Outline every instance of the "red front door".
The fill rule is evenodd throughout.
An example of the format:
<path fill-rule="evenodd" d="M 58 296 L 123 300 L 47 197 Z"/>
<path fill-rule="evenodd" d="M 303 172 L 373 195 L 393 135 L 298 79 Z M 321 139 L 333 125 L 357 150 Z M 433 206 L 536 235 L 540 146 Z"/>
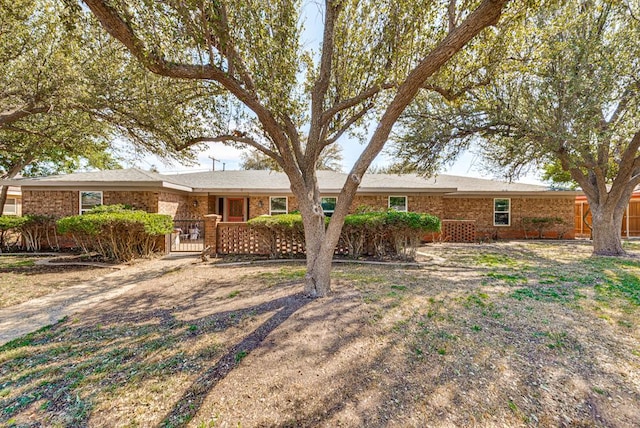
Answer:
<path fill-rule="evenodd" d="M 227 198 L 227 222 L 244 222 L 244 198 Z"/>

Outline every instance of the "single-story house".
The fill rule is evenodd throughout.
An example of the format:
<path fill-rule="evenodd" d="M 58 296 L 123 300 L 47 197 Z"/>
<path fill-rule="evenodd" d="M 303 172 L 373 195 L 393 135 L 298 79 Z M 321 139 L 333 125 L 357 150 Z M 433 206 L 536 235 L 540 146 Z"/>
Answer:
<path fill-rule="evenodd" d="M 2 211 L 2 215 L 7 215 L 18 216 L 22 215 L 22 196 L 21 192 L 20 187 L 14 186 L 9 186 L 7 194 L 7 198 L 4 206 Z"/>
<path fill-rule="evenodd" d="M 196 172 L 173 175 L 155 173 L 133 168 L 129 169 L 77 173 L 39 178 L 28 178 L 12 180 L 7 183 L 22 188 L 22 213 L 61 216 L 82 214 L 97 205 L 123 203 L 148 212 L 172 215 L 177 226 L 183 221 L 185 230 L 209 215 L 216 214 L 219 223 L 241 223 L 260 215 L 285 213 L 297 210 L 298 204 L 290 189 L 288 178 L 283 173 L 253 170 Z M 392 208 L 402 211 L 428 212 L 443 219 L 443 239 L 466 241 L 485 238 L 507 239 L 524 237 L 523 217 L 560 217 L 565 223 L 547 231 L 547 237 L 574 238 L 575 198 L 581 192 L 552 190 L 544 186 L 447 175 L 425 178 L 417 175 L 367 174 L 363 178 L 356 197 L 351 206 L 352 212 L 362 205 L 376 209 Z M 329 171 L 317 171 L 324 211 L 330 216 L 347 174 Z"/>

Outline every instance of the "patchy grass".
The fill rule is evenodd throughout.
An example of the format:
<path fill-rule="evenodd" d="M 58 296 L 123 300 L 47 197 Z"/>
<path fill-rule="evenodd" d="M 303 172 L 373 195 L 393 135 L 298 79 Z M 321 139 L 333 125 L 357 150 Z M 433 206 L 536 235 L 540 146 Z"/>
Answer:
<path fill-rule="evenodd" d="M 0 347 L 0 425 L 27 426 L 35 420 L 45 426 L 349 426 L 635 426 L 640 412 L 640 346 L 640 308 L 637 301 L 639 263 L 632 259 L 593 258 L 588 248 L 577 244 L 523 242 L 480 245 L 431 245 L 420 250 L 444 261 L 420 269 L 340 264 L 332 272 L 334 292 L 328 298 L 312 300 L 299 295 L 305 271 L 297 265 L 221 268 L 203 264 L 193 267 L 186 281 L 183 275 L 169 275 L 143 282 L 117 299 Z M 460 268 L 460 260 L 477 260 L 473 268 Z"/>
<path fill-rule="evenodd" d="M 93 279 L 97 276 L 105 274 L 105 269 L 96 268 L 85 266 L 66 266 L 36 265 L 37 257 L 28 257 L 0 256 L 0 308 L 16 305 L 29 300 L 46 295 L 64 288 L 82 283 L 87 280 Z"/>

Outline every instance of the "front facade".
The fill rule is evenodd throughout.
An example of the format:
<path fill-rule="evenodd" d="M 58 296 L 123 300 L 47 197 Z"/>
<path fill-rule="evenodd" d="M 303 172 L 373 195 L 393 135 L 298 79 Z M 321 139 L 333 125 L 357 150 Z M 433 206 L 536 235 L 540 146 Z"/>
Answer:
<path fill-rule="evenodd" d="M 22 210 L 24 214 L 38 214 L 59 217 L 81 214 L 98 205 L 125 204 L 150 212 L 171 215 L 177 222 L 201 220 L 208 214 L 217 214 L 222 223 L 241 223 L 261 215 L 273 215 L 298 211 L 298 201 L 291 193 L 288 179 L 284 174 L 266 171 L 216 171 L 175 175 L 164 175 L 133 169 L 82 173 L 33 179 L 14 180 L 11 184 L 20 184 L 22 191 Z M 555 191 L 539 186 L 443 175 L 427 179 L 414 175 L 369 174 L 364 177 L 350 209 L 352 213 L 360 209 L 389 209 L 430 213 L 451 224 L 473 224 L 474 239 L 508 239 L 525 237 L 522 219 L 526 217 L 559 217 L 565 222 L 545 232 L 545 237 L 571 239 L 574 235 L 574 209 L 577 192 Z M 318 178 L 325 214 L 331 215 L 347 174 L 318 170 Z"/>

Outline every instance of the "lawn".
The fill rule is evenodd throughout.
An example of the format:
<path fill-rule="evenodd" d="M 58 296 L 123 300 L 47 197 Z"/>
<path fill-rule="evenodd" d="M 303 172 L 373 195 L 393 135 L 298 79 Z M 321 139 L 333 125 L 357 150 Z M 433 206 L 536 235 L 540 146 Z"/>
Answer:
<path fill-rule="evenodd" d="M 79 284 L 104 274 L 107 270 L 88 266 L 76 266 L 36 265 L 37 257 L 2 255 L 0 259 L 0 308 L 11 306 L 57 291 L 63 288 Z"/>
<path fill-rule="evenodd" d="M 543 241 L 469 245 L 435 244 L 420 248 L 421 268 L 336 264 L 333 273 L 334 292 L 328 299 L 310 300 L 300 295 L 304 271 L 299 263 L 223 267 L 216 263 L 202 263 L 169 272 L 87 312 L 83 312 L 1 347 L 0 355 L 0 426 L 190 426 L 194 427 L 243 426 L 356 426 L 636 426 L 640 416 L 640 259 L 591 258 L 586 244 Z"/>

